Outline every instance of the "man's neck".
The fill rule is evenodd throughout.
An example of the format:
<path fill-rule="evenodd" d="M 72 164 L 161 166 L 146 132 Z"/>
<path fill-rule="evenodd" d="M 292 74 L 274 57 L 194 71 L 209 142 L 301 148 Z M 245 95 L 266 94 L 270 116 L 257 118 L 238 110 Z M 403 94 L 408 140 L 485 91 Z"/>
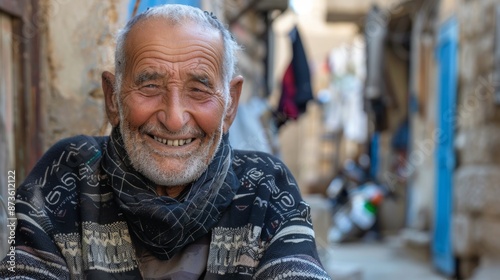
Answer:
<path fill-rule="evenodd" d="M 171 187 L 161 186 L 157 186 L 156 189 L 157 194 L 160 196 L 168 196 L 172 198 L 177 198 L 182 192 L 186 187 L 187 186 L 175 186 Z"/>

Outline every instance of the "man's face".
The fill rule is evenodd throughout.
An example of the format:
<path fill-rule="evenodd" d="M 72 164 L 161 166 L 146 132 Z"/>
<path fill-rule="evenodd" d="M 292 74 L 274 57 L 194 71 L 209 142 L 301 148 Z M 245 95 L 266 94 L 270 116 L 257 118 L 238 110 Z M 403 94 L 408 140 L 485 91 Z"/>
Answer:
<path fill-rule="evenodd" d="M 125 47 L 127 61 L 118 101 L 120 109 L 120 126 L 126 149 L 135 168 L 158 185 L 169 186 L 183 186 L 197 179 L 210 163 L 220 143 L 223 131 L 228 129 L 224 125 L 226 104 L 221 76 L 223 47 L 220 34 L 212 29 L 206 29 L 189 22 L 172 26 L 160 19 L 151 19 L 137 24 L 129 33 Z"/>

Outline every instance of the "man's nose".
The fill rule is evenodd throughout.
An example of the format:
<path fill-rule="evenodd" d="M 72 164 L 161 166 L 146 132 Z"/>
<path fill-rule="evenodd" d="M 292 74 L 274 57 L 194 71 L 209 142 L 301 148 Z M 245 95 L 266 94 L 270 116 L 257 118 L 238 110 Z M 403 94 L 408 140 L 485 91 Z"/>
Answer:
<path fill-rule="evenodd" d="M 170 131 L 174 132 L 179 131 L 186 125 L 190 118 L 189 113 L 186 109 L 182 96 L 180 91 L 171 91 L 163 98 L 162 107 L 158 114 L 158 118 L 161 123 Z"/>

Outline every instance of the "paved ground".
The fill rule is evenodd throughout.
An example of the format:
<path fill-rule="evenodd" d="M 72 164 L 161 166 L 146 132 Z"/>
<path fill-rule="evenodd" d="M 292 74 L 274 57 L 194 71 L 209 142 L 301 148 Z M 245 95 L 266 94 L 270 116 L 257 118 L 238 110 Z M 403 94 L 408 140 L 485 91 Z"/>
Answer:
<path fill-rule="evenodd" d="M 434 271 L 430 262 L 420 255 L 413 255 L 409 250 L 404 248 L 397 238 L 386 238 L 385 242 L 373 242 L 365 243 L 361 242 L 344 244 L 335 244 L 326 252 L 322 253 L 325 267 L 330 273 L 334 280 L 378 280 L 382 279 L 387 280 L 445 280 L 446 278 Z"/>

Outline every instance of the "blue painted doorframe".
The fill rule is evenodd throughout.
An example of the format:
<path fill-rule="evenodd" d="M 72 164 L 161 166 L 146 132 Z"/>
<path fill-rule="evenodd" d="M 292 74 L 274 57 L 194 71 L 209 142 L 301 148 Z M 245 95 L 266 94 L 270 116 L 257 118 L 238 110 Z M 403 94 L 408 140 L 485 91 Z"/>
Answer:
<path fill-rule="evenodd" d="M 456 263 L 453 251 L 451 223 L 453 208 L 453 173 L 455 168 L 454 137 L 454 133 L 456 117 L 456 108 L 458 61 L 458 24 L 456 18 L 454 17 L 447 21 L 440 27 L 437 47 L 436 51 L 438 70 L 437 121 L 437 127 L 439 139 L 436 144 L 436 164 L 435 209 L 435 224 L 434 228 L 432 249 L 433 255 L 433 262 L 437 270 L 448 276 L 454 276 L 456 269 Z"/>

